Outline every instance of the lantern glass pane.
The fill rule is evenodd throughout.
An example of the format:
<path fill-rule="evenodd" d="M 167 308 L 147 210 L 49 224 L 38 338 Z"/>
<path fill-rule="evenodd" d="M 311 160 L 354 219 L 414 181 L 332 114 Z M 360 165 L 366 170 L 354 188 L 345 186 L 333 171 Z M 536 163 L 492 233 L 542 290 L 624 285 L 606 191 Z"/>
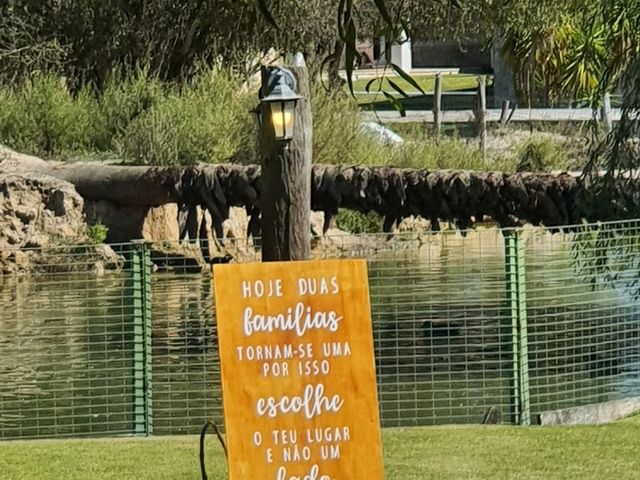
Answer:
<path fill-rule="evenodd" d="M 272 117 L 272 121 L 274 128 L 275 137 L 280 140 L 285 138 L 285 126 L 286 120 L 285 115 L 284 102 L 274 102 L 270 104 Z"/>
<path fill-rule="evenodd" d="M 288 140 L 293 138 L 295 114 L 294 113 L 296 101 L 285 101 L 284 104 L 284 113 L 283 117 L 285 122 L 285 134 L 284 138 Z"/>
<path fill-rule="evenodd" d="M 291 140 L 293 136 L 295 121 L 295 110 L 296 100 L 292 101 L 279 101 L 270 103 L 271 113 L 275 137 L 279 140 Z"/>

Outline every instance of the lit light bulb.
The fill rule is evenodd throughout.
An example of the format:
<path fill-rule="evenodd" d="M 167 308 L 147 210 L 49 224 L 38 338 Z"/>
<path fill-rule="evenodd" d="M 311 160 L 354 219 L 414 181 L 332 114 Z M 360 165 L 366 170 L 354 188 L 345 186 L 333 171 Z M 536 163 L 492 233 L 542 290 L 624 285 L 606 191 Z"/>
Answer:
<path fill-rule="evenodd" d="M 272 115 L 274 124 L 279 127 L 290 124 L 290 123 L 292 119 L 292 114 L 291 112 L 287 110 L 288 111 L 284 111 L 284 113 L 280 112 L 275 113 Z"/>

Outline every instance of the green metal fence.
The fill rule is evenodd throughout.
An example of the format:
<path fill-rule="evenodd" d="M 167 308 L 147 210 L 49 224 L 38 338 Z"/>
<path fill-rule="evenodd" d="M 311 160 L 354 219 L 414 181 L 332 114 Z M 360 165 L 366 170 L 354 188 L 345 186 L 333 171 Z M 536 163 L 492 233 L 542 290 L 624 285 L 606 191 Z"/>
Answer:
<path fill-rule="evenodd" d="M 35 272 L 27 277 L 5 274 L 0 277 L 0 437 L 6 438 L 122 434 L 140 432 L 139 418 L 133 415 L 139 393 L 134 378 L 145 378 L 141 365 L 135 358 L 140 339 L 136 337 L 142 319 L 136 312 L 135 296 L 140 294 L 143 285 L 136 285 L 134 269 L 128 264 L 119 274 L 97 275 L 97 269 L 102 268 L 94 247 L 59 247 L 45 251 L 11 252 L 23 266 L 29 257 L 38 264 Z M 121 252 L 126 256 L 134 256 L 131 246 Z"/>
<path fill-rule="evenodd" d="M 572 231 L 552 234 L 541 228 L 502 230 L 487 228 L 461 233 L 340 236 L 314 240 L 314 256 L 321 258 L 363 257 L 368 260 L 381 417 L 384 427 L 481 422 L 489 407 L 501 411 L 503 423 L 530 424 L 541 411 L 640 395 L 640 222 L 575 227 Z M 18 438 L 195 433 L 207 419 L 222 420 L 215 314 L 209 266 L 202 263 L 197 245 L 134 243 L 109 247 L 65 246 L 46 249 L 0 252 L 0 379 L 0 438 Z M 227 240 L 225 248 L 237 261 L 256 261 L 260 254 L 248 240 Z"/>

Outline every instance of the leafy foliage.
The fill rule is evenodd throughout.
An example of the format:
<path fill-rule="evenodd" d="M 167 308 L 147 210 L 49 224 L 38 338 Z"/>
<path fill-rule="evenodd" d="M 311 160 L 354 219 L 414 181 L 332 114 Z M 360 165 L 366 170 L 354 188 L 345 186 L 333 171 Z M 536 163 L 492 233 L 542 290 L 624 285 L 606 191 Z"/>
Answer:
<path fill-rule="evenodd" d="M 503 37 L 524 97 L 541 94 L 552 104 L 560 94 L 579 98 L 591 93 L 609 61 L 626 53 L 639 34 L 628 14 L 634 3 L 628 0 L 523 0 L 519 1 L 467 0 L 376 0 L 362 3 L 351 0 L 290 0 L 274 2 L 263 0 L 222 0 L 214 2 L 160 0 L 143 4 L 136 2 L 103 2 L 98 5 L 92 0 L 79 0 L 74 2 L 11 0 L 0 5 L 0 79 L 10 82 L 26 76 L 35 69 L 64 74 L 74 92 L 87 83 L 102 88 L 116 67 L 130 73 L 139 64 L 148 65 L 150 74 L 163 80 L 188 79 L 197 74 L 199 62 L 225 62 L 246 75 L 254 71 L 258 61 L 272 46 L 279 55 L 302 50 L 315 78 L 326 66 L 333 85 L 337 85 L 338 69 L 344 56 L 349 84 L 358 58 L 357 41 L 375 36 L 385 36 L 390 44 L 404 41 L 404 31 L 413 39 L 453 38 L 461 40 L 472 38 L 490 43 L 496 33 Z M 625 67 L 623 62 L 618 65 L 618 73 Z"/>
<path fill-rule="evenodd" d="M 151 2 L 96 2 L 92 0 L 60 1 L 54 0 L 10 0 L 0 3 L 0 82 L 11 83 L 25 77 L 36 69 L 65 75 L 74 91 L 87 83 L 101 88 L 114 69 L 123 68 L 127 73 L 139 65 L 147 65 L 151 74 L 163 80 L 187 80 L 197 73 L 199 62 L 214 63 L 223 62 L 236 68 L 239 73 L 247 75 L 256 71 L 257 61 L 273 48 L 278 55 L 302 50 L 313 73 L 317 74 L 324 57 L 342 52 L 338 42 L 337 14 L 339 0 L 292 0 L 273 2 L 261 0 L 218 0 L 214 1 L 158 0 Z M 359 23 L 367 25 L 368 20 L 362 16 Z M 272 24 L 278 24 L 284 28 L 268 28 Z"/>
<path fill-rule="evenodd" d="M 598 226 L 588 225 L 578 227 L 572 235 L 571 252 L 572 261 L 577 275 L 590 285 L 593 290 L 604 288 L 614 289 L 627 297 L 636 300 L 640 297 L 640 247 L 638 225 L 635 221 L 618 223 L 606 223 Z"/>
<path fill-rule="evenodd" d="M 576 100 L 589 100 L 595 105 L 599 102 L 603 92 L 615 89 L 620 73 L 637 50 L 640 32 L 633 28 L 633 15 L 631 11 L 635 2 L 624 0 L 594 0 L 550 2 L 513 2 L 519 4 L 510 16 L 512 21 L 503 23 L 501 34 L 505 40 L 504 51 L 515 70 L 517 86 L 522 96 L 529 101 L 536 96 L 542 96 L 551 106 L 562 96 Z"/>
<path fill-rule="evenodd" d="M 55 37 L 41 35 L 40 30 L 41 22 L 32 22 L 25 14 L 20 14 L 18 9 L 10 1 L 0 7 L 0 78 L 10 83 L 28 76 L 31 72 L 40 71 L 47 71 L 60 65 L 65 59 L 66 52 Z"/>
<path fill-rule="evenodd" d="M 381 233 L 383 230 L 383 225 L 382 218 L 378 215 L 372 212 L 365 214 L 350 210 L 341 209 L 336 220 L 336 226 L 341 230 L 355 234 L 374 233 Z"/>
<path fill-rule="evenodd" d="M 89 92 L 85 88 L 74 97 L 70 92 L 63 78 L 41 74 L 34 74 L 17 89 L 4 89 L 0 96 L 3 106 L 3 111 L 0 115 L 0 138 L 18 149 L 48 156 L 60 152 L 76 151 L 86 145 L 95 143 L 97 132 L 94 121 L 97 114 L 97 105 Z"/>
<path fill-rule="evenodd" d="M 631 219 L 640 217 L 640 190 L 638 186 L 638 170 L 640 166 L 640 60 L 640 2 L 624 0 L 602 0 L 598 5 L 597 18 L 606 26 L 605 35 L 609 50 L 597 88 L 598 95 L 617 87 L 623 94 L 621 119 L 610 132 L 603 132 L 594 125 L 594 147 L 583 173 L 583 181 L 587 187 L 582 202 L 589 207 L 591 218 L 606 213 L 610 219 Z M 635 300 L 640 298 L 640 283 L 638 259 L 640 255 L 640 248 L 637 221 L 630 221 L 621 227 L 611 224 L 605 224 L 594 230 L 586 228 L 575 235 L 573 246 L 573 258 L 579 274 L 590 280 L 595 289 L 597 274 L 602 277 L 606 286 L 614 288 Z"/>
<path fill-rule="evenodd" d="M 100 151 L 116 151 L 119 147 L 119 140 L 129 129 L 132 122 L 161 102 L 165 95 L 165 85 L 156 76 L 151 74 L 148 68 L 137 68 L 129 74 L 124 74 L 121 68 L 117 68 L 108 76 L 104 86 L 97 97 L 99 116 L 97 120 L 101 134 L 100 141 L 93 147 Z"/>
<path fill-rule="evenodd" d="M 599 85 L 599 92 L 607 91 L 612 85 L 617 86 L 623 95 L 621 119 L 609 133 L 604 134 L 596 129 L 593 134 L 598 142 L 594 142 L 596 146 L 591 153 L 590 159 L 584 170 L 584 181 L 589 186 L 587 198 L 583 200 L 590 206 L 594 216 L 599 215 L 605 209 L 613 219 L 639 218 L 640 214 L 640 195 L 638 187 L 638 170 L 640 166 L 640 77 L 640 3 L 623 0 L 610 0 L 601 4 L 600 14 L 604 21 L 612 26 L 608 34 L 608 44 L 613 46 L 610 59 L 607 63 Z"/>
<path fill-rule="evenodd" d="M 240 81 L 221 70 L 213 69 L 200 74 L 191 84 L 180 87 L 165 87 L 164 95 L 154 104 L 132 119 L 125 129 L 119 146 L 123 156 L 141 164 L 180 165 L 223 161 L 240 156 L 253 157 L 256 136 L 254 121 L 249 112 L 252 99 L 249 95 L 239 93 Z"/>
<path fill-rule="evenodd" d="M 528 139 L 517 147 L 516 155 L 517 159 L 517 171 L 524 172 L 539 172 L 548 171 L 553 169 L 560 170 L 580 170 L 584 158 L 575 158 L 575 147 L 571 145 L 569 140 L 561 141 L 556 141 L 542 136 L 539 136 Z"/>
<path fill-rule="evenodd" d="M 108 79 L 101 95 L 95 96 L 87 87 L 75 94 L 71 92 L 64 78 L 50 74 L 38 74 L 14 88 L 0 88 L 0 99 L 4 108 L 0 112 L 0 141 L 16 149 L 48 158 L 66 158 L 95 153 L 116 155 L 137 163 L 160 165 L 226 161 L 231 158 L 253 157 L 256 139 L 254 120 L 248 110 L 254 96 L 241 90 L 242 83 L 239 78 L 218 67 L 203 68 L 190 84 L 178 86 L 161 82 L 145 69 L 139 69 L 135 75 L 123 76 L 118 70 Z"/>
<path fill-rule="evenodd" d="M 374 166 L 390 165 L 399 167 L 442 168 L 455 168 L 481 170 L 506 168 L 512 171 L 515 167 L 512 162 L 506 163 L 493 159 L 485 159 L 475 145 L 468 145 L 455 135 L 439 139 L 433 138 L 422 125 L 411 126 L 402 132 L 406 141 L 399 145 L 381 143 L 380 139 L 363 127 L 360 109 L 355 99 L 340 91 L 328 91 L 319 86 L 314 89 L 312 97 L 312 107 L 314 119 L 314 159 L 315 163 L 334 164 L 360 164 Z"/>
<path fill-rule="evenodd" d="M 102 244 L 107 239 L 109 228 L 103 224 L 99 223 L 87 227 L 87 236 L 91 244 Z"/>
<path fill-rule="evenodd" d="M 239 78 L 220 68 L 205 68 L 188 84 L 179 85 L 162 82 L 146 69 L 138 69 L 135 74 L 125 75 L 118 71 L 109 76 L 101 93 L 96 95 L 87 89 L 75 94 L 71 92 L 63 78 L 49 74 L 36 75 L 14 88 L 0 87 L 0 142 L 18 150 L 48 158 L 64 159 L 118 157 L 128 162 L 153 165 L 187 164 L 230 161 L 252 163 L 256 161 L 257 125 L 249 110 L 254 106 L 256 92 L 246 88 Z M 435 140 L 423 125 L 396 126 L 405 141 L 401 144 L 384 143 L 378 133 L 363 126 L 360 107 L 355 99 L 341 90 L 327 90 L 317 83 L 312 92 L 312 108 L 314 119 L 314 159 L 317 163 L 334 164 L 394 165 L 400 167 L 449 168 L 514 171 L 517 160 L 510 152 L 491 153 L 485 160 L 475 144 L 453 134 Z M 567 145 L 539 146 L 543 153 L 545 166 L 560 168 L 559 162 L 566 157 Z"/>

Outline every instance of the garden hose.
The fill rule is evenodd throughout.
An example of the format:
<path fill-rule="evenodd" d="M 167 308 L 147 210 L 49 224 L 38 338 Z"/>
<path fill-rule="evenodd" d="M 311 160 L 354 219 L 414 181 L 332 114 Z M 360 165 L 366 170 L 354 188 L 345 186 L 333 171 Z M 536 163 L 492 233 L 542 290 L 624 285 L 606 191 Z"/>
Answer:
<path fill-rule="evenodd" d="M 210 426 L 215 433 L 224 451 L 226 457 L 228 460 L 228 454 L 226 445 L 225 440 L 216 424 L 211 421 L 206 422 L 201 431 L 200 438 L 200 458 L 201 476 L 202 480 L 208 480 L 208 477 L 206 473 L 205 462 L 205 451 L 204 449 L 206 433 Z"/>

